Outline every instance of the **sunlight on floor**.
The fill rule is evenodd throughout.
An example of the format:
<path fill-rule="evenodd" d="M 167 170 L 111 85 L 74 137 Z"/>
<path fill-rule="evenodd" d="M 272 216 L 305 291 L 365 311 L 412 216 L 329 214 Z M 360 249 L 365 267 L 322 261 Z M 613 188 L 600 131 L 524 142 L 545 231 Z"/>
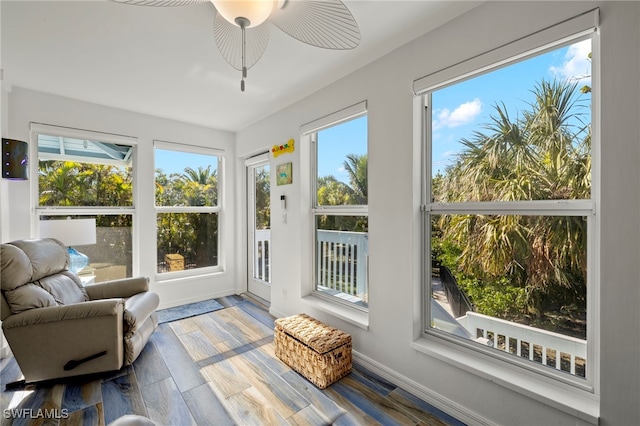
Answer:
<path fill-rule="evenodd" d="M 22 391 L 18 391 L 14 392 L 11 400 L 6 408 L 10 410 L 11 409 L 15 408 L 26 398 L 31 394 L 33 393 L 33 390 L 26 390 Z"/>

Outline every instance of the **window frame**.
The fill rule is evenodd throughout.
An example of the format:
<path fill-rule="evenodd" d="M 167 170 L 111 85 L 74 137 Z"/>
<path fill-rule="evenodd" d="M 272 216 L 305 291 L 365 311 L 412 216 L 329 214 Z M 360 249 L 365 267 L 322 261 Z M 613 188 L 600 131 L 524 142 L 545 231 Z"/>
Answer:
<path fill-rule="evenodd" d="M 599 416 L 599 394 L 600 390 L 599 363 L 600 340 L 598 335 L 600 314 L 598 300 L 600 291 L 599 248 L 600 218 L 597 214 L 599 198 L 600 122 L 599 94 L 600 88 L 599 74 L 600 50 L 598 32 L 599 10 L 595 9 L 581 15 L 471 58 L 414 81 L 414 138 L 421 151 L 420 202 L 419 226 L 421 230 L 419 293 L 422 301 L 414 323 L 414 339 L 411 344 L 412 348 L 544 403 L 596 424 Z M 432 176 L 431 148 L 432 122 L 426 108 L 431 108 L 431 93 L 447 86 L 585 39 L 591 39 L 592 43 L 592 176 L 591 198 L 578 200 L 542 200 L 538 201 L 435 203 L 431 200 Z M 586 378 L 577 377 L 520 359 L 510 354 L 482 346 L 431 327 L 431 261 L 431 214 L 497 214 L 587 216 L 587 360 Z"/>
<path fill-rule="evenodd" d="M 365 314 L 369 311 L 368 307 L 361 306 L 337 296 L 330 295 L 317 289 L 318 266 L 316 261 L 317 255 L 317 234 L 316 221 L 319 216 L 364 216 L 369 217 L 368 205 L 347 205 L 341 206 L 319 205 L 317 200 L 318 188 L 318 133 L 325 129 L 331 128 L 368 115 L 367 106 L 367 101 L 363 101 L 301 126 L 300 131 L 302 136 L 306 136 L 311 146 L 310 154 L 311 170 L 311 198 L 311 206 L 310 211 L 313 224 L 311 228 L 312 232 L 311 239 L 312 243 L 311 252 L 311 295 L 319 298 L 332 304 Z M 368 290 L 369 282 L 368 266 L 369 262 L 369 255 L 367 252 L 365 269 L 366 273 L 365 277 Z M 369 150 L 368 126 L 367 128 L 367 155 Z"/>
<path fill-rule="evenodd" d="M 155 182 L 156 158 L 155 154 L 157 149 L 187 153 L 215 156 L 218 160 L 217 171 L 217 206 L 158 206 L 155 202 L 155 193 L 153 207 L 155 224 L 157 222 L 158 214 L 167 213 L 212 213 L 217 214 L 217 224 L 218 230 L 217 249 L 218 263 L 217 265 L 179 271 L 162 272 L 158 272 L 157 265 L 160 260 L 157 257 L 157 246 L 155 250 L 155 255 L 156 259 L 154 268 L 155 278 L 158 282 L 175 280 L 179 278 L 200 276 L 204 275 L 224 272 L 224 255 L 221 249 L 224 245 L 222 241 L 223 235 L 223 206 L 224 202 L 223 189 L 224 185 L 223 182 L 225 150 L 220 149 L 158 140 L 154 140 L 153 145 L 154 153 L 153 157 L 154 167 L 154 173 L 153 177 L 155 189 Z M 155 235 L 157 243 L 157 224 Z"/>
<path fill-rule="evenodd" d="M 272 165 L 269 160 L 268 152 L 263 152 L 255 155 L 244 160 L 244 169 L 243 178 L 245 182 L 246 192 L 246 208 L 245 222 L 247 237 L 246 243 L 248 248 L 247 265 L 247 277 L 248 283 L 252 280 L 271 286 L 272 282 L 272 274 L 271 265 L 268 261 L 268 271 L 266 280 L 256 277 L 256 264 L 255 233 L 256 231 L 255 226 L 257 218 L 256 209 L 256 183 L 255 174 L 258 168 L 269 167 L 269 173 L 268 173 L 270 188 L 270 195 L 272 191 L 271 184 L 271 177 Z M 269 231 L 271 231 L 271 227 L 273 215 L 271 210 L 270 211 Z M 267 257 L 271 256 L 271 243 L 269 243 L 267 251 L 270 253 Z M 270 209 L 272 208 L 269 196 Z"/>
<path fill-rule="evenodd" d="M 33 211 L 31 227 L 33 235 L 40 235 L 39 221 L 42 216 L 93 216 L 103 215 L 107 216 L 130 215 L 132 222 L 131 236 L 132 252 L 132 276 L 139 275 L 139 266 L 138 233 L 139 226 L 138 219 L 137 196 L 138 192 L 136 158 L 137 158 L 138 144 L 137 138 L 126 136 L 46 124 L 30 122 L 30 139 L 29 156 L 36 161 L 30 161 L 29 168 L 30 178 L 30 202 L 33 207 Z M 131 160 L 133 192 L 131 206 L 96 207 L 90 206 L 74 206 L 70 207 L 44 206 L 39 206 L 39 186 L 38 171 L 40 159 L 38 149 L 38 138 L 39 134 L 80 139 L 95 140 L 122 145 L 128 145 L 132 147 Z M 78 161 L 72 157 L 71 161 Z"/>

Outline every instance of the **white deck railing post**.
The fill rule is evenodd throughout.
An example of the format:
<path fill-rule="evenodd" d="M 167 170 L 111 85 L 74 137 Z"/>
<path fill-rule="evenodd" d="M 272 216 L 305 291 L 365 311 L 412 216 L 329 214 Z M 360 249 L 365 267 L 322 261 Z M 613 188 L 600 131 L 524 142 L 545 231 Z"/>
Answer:
<path fill-rule="evenodd" d="M 368 237 L 367 233 L 357 232 L 322 230 L 317 230 L 316 258 L 317 272 L 317 283 L 321 286 L 355 296 L 363 296 L 367 291 L 367 271 Z"/>
<path fill-rule="evenodd" d="M 254 277 L 263 281 L 271 282 L 270 253 L 270 229 L 262 229 L 260 230 L 255 230 L 254 243 Z"/>
<path fill-rule="evenodd" d="M 317 279 L 318 285 L 354 296 L 363 297 L 367 292 L 368 233 L 359 232 L 318 230 L 316 251 Z M 254 247 L 254 273 L 256 278 L 270 282 L 271 278 L 270 257 L 270 229 L 255 230 Z"/>
<path fill-rule="evenodd" d="M 551 366 L 561 371 L 561 359 L 563 354 L 571 360 L 567 371 L 575 375 L 577 358 L 584 360 L 585 368 L 587 359 L 586 340 L 579 339 L 529 326 L 516 323 L 469 311 L 465 316 L 456 319 L 474 338 L 480 335 L 493 342 L 493 348 L 507 352 L 511 352 L 510 341 L 514 340 L 516 344 L 516 350 L 515 355 L 522 356 L 522 348 L 524 344 L 528 345 L 528 360 L 534 361 L 535 347 L 539 348 L 542 364 L 547 365 L 548 358 L 547 351 L 553 353 L 554 362 Z M 499 345 L 499 336 L 504 337 L 504 347 Z"/>

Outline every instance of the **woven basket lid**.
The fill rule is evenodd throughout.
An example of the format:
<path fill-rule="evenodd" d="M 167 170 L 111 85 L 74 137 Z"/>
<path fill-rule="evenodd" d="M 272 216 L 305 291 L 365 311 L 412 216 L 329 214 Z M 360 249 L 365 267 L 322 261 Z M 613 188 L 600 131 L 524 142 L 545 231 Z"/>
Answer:
<path fill-rule="evenodd" d="M 299 314 L 290 317 L 282 318 L 275 320 L 275 324 L 278 329 L 308 346 L 315 351 L 321 354 L 328 352 L 347 343 L 351 342 L 351 336 L 337 329 L 327 325 L 305 314 Z"/>

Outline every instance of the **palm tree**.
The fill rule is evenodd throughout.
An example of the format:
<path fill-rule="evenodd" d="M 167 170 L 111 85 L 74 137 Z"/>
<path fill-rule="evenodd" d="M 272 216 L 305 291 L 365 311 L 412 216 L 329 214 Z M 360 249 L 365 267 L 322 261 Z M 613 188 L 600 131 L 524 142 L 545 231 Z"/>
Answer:
<path fill-rule="evenodd" d="M 326 206 L 353 205 L 367 205 L 367 178 L 368 160 L 366 155 L 348 154 L 343 164 L 345 169 L 349 175 L 349 185 L 341 181 L 330 175 L 318 178 L 317 195 L 317 201 L 319 205 Z M 366 218 L 357 216 L 327 215 L 319 216 L 317 225 L 319 229 L 367 232 L 368 224 Z"/>
<path fill-rule="evenodd" d="M 182 199 L 181 204 L 192 206 L 212 206 L 217 204 L 217 170 L 211 170 L 212 165 L 208 165 L 206 168 L 201 166 L 196 170 L 190 167 L 185 168 L 183 173 L 178 179 L 178 189 Z"/>
<path fill-rule="evenodd" d="M 581 121 L 579 92 L 575 83 L 543 81 L 532 90 L 534 97 L 530 111 L 525 111 L 520 119 L 514 120 L 510 118 L 504 105 L 496 105 L 491 122 L 469 140 L 462 140 L 464 150 L 454 165 L 447 169 L 437 187 L 440 191 L 434 194 L 435 201 L 459 202 L 472 201 L 509 201 L 589 198 L 591 168 L 590 145 L 590 128 Z M 586 293 L 586 223 L 582 217 L 560 216 L 477 215 L 442 215 L 438 225 L 444 238 L 456 244 L 461 250 L 458 266 L 461 272 L 481 279 L 498 280 L 507 276 L 512 284 L 526 289 L 529 311 L 540 313 L 542 304 L 552 296 L 563 303 L 582 302 Z"/>
<path fill-rule="evenodd" d="M 345 169 L 349 175 L 350 187 L 349 185 L 350 199 L 349 204 L 363 205 L 367 205 L 368 181 L 368 158 L 367 154 L 362 155 L 352 154 L 348 154 L 343 164 Z"/>
<path fill-rule="evenodd" d="M 198 166 L 198 169 L 196 170 L 190 167 L 185 168 L 181 178 L 184 181 L 188 181 L 197 183 L 203 185 L 209 185 L 217 183 L 217 170 L 211 170 L 212 165 L 208 165 L 205 169 L 203 166 Z"/>
<path fill-rule="evenodd" d="M 40 191 L 39 204 L 43 206 L 66 206 L 79 205 L 76 200 L 79 187 L 76 177 L 77 171 L 76 163 L 71 162 L 45 161 L 39 162 L 39 187 Z"/>
<path fill-rule="evenodd" d="M 351 204 L 351 195 L 353 191 L 348 185 L 331 175 L 322 177 L 318 178 L 317 191 L 317 204 L 326 206 L 331 205 L 335 206 L 340 205 L 346 205 Z"/>
<path fill-rule="evenodd" d="M 39 161 L 39 173 L 40 205 L 47 206 L 131 206 L 133 201 L 132 178 L 129 168 L 120 168 L 115 166 L 90 163 L 84 163 L 69 161 Z"/>
<path fill-rule="evenodd" d="M 270 177 L 269 166 L 264 166 L 256 169 L 255 186 L 255 205 L 256 217 L 255 222 L 256 229 L 269 229 L 271 216 L 270 205 Z"/>
<path fill-rule="evenodd" d="M 174 218 L 184 223 L 183 229 L 186 237 L 183 241 L 183 249 L 185 253 L 192 251 L 196 265 L 203 266 L 213 264 L 213 256 L 217 256 L 217 215 L 205 213 L 177 213 Z M 199 166 L 197 170 L 190 167 L 185 168 L 183 173 L 175 183 L 175 188 L 180 195 L 182 205 L 193 206 L 217 206 L 217 170 L 211 170 L 212 165 L 205 167 Z"/>

